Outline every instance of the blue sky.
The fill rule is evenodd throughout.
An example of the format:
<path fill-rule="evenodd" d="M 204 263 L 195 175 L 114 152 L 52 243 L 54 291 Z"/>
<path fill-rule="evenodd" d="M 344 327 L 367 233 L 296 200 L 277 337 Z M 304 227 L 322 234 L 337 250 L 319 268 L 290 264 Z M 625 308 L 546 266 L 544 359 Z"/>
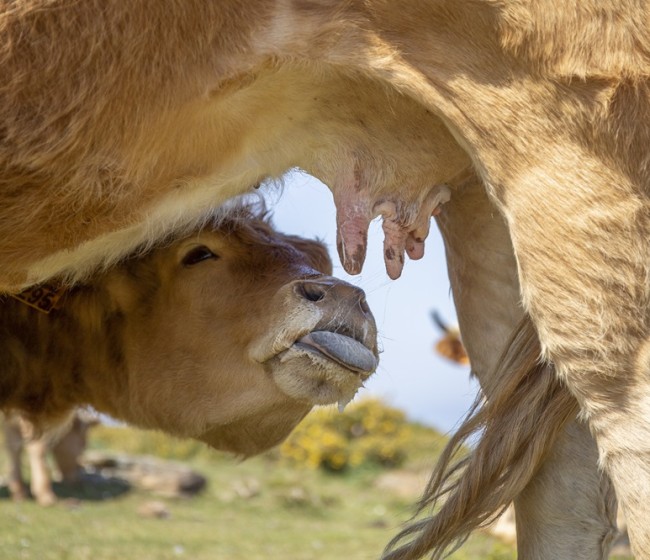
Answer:
<path fill-rule="evenodd" d="M 383 235 L 379 221 L 372 222 L 369 234 L 368 254 L 362 274 L 350 277 L 342 270 L 336 251 L 335 209 L 330 191 L 316 179 L 301 173 L 292 173 L 286 177 L 281 196 L 275 189 L 265 189 L 274 216 L 273 221 L 278 229 L 285 232 L 324 240 L 328 245 L 334 264 L 334 275 L 363 288 L 376 319 L 383 351 L 378 371 L 367 384 L 365 394 L 382 397 L 388 402 L 405 410 L 410 418 L 447 431 L 451 430 L 469 408 L 476 393 L 476 386 L 469 378 L 469 369 L 452 364 L 434 354 L 433 345 L 439 335 L 430 318 L 430 310 L 437 309 L 450 323 L 455 324 L 455 314 L 447 277 L 443 245 L 434 223 L 428 240 L 425 257 L 419 261 L 407 261 L 402 277 L 392 282 L 386 275 L 383 262 Z"/>

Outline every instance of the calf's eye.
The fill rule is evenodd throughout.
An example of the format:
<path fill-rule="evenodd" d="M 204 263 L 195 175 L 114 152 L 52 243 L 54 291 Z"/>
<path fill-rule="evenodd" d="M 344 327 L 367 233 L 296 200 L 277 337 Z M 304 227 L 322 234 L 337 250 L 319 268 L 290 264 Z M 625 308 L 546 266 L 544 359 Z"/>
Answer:
<path fill-rule="evenodd" d="M 210 259 L 216 259 L 219 257 L 214 253 L 206 246 L 199 246 L 193 248 L 183 257 L 182 262 L 183 266 L 192 266 L 200 262 Z"/>

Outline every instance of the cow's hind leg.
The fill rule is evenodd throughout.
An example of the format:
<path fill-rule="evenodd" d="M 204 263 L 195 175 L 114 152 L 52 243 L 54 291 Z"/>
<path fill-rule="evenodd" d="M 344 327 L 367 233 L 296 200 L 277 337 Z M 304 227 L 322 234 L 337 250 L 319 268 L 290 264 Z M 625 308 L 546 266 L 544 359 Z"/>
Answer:
<path fill-rule="evenodd" d="M 486 390 L 493 384 L 491 376 L 512 331 L 516 328 L 524 313 L 520 303 L 520 291 L 515 258 L 506 224 L 487 196 L 483 186 L 473 172 L 458 179 L 451 201 L 447 204 L 438 220 L 445 240 L 450 278 L 463 338 L 471 359 L 472 369 Z M 609 482 L 598 470 L 596 446 L 585 425 L 572 421 L 560 436 L 549 455 L 528 485 L 515 500 L 517 525 L 518 555 L 521 560 L 598 560 L 607 558 L 609 546 L 615 531 L 615 499 Z"/>
<path fill-rule="evenodd" d="M 559 375 L 575 396 L 597 442 L 601 463 L 612 478 L 619 500 L 627 517 L 633 548 L 638 558 L 650 558 L 650 289 L 650 208 L 644 194 L 608 169 L 598 165 L 585 154 L 578 164 L 562 167 L 556 163 L 569 159 L 565 157 L 550 158 L 558 166 L 534 169 L 511 185 L 494 191 L 506 215 L 519 265 L 524 304 L 534 321 L 546 357 L 554 363 Z"/>

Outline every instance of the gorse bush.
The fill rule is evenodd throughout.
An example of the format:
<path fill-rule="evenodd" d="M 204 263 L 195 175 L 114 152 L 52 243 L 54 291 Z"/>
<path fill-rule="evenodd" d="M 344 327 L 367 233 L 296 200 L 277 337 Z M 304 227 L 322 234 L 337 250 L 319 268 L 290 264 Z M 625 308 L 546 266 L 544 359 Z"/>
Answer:
<path fill-rule="evenodd" d="M 344 413 L 340 413 L 334 408 L 323 408 L 312 411 L 299 425 L 282 445 L 264 454 L 265 459 L 272 463 L 280 462 L 287 466 L 307 467 L 335 472 L 340 472 L 363 466 L 395 467 L 403 465 L 406 460 L 429 467 L 444 445 L 446 439 L 431 428 L 407 422 L 403 412 L 389 406 L 377 399 L 364 399 L 348 406 Z M 110 449 L 133 455 L 154 455 L 167 459 L 183 460 L 196 459 L 211 461 L 230 460 L 230 455 L 213 450 L 204 444 L 191 439 L 178 439 L 160 432 L 148 431 L 112 426 L 99 426 L 91 432 L 90 447 L 96 449 Z"/>
<path fill-rule="evenodd" d="M 405 461 L 412 436 L 412 429 L 405 417 L 404 413 L 375 399 L 365 399 L 349 406 L 343 414 L 331 409 L 319 409 L 309 414 L 280 447 L 280 457 L 289 463 L 338 472 L 363 465 L 376 465 L 386 467 L 397 467 Z"/>

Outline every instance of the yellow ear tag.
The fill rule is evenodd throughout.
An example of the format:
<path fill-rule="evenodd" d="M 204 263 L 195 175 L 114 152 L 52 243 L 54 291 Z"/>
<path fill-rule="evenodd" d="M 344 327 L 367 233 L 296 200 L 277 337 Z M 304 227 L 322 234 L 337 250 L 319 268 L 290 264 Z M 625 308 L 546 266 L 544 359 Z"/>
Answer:
<path fill-rule="evenodd" d="M 41 284 L 29 288 L 18 294 L 13 294 L 10 296 L 44 313 L 49 313 L 51 310 L 59 308 L 62 302 L 60 300 L 65 293 L 65 289 L 61 287 L 57 287 L 47 284 Z"/>

